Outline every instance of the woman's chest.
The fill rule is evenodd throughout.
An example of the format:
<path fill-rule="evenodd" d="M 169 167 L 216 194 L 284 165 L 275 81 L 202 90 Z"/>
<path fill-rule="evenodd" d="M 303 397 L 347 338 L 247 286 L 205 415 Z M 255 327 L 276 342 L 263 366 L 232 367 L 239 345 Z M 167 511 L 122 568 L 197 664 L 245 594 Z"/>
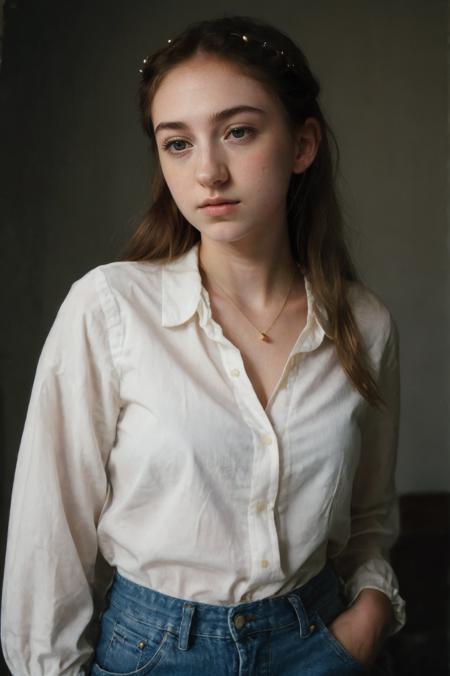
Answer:
<path fill-rule="evenodd" d="M 307 310 L 306 299 L 294 299 L 284 310 L 283 314 L 272 325 L 270 313 L 258 318 L 250 319 L 235 308 L 222 303 L 212 305 L 214 320 L 219 324 L 224 335 L 241 355 L 246 374 L 263 409 L 267 408 L 268 403 L 275 393 L 276 387 L 283 375 L 289 367 L 289 361 L 292 351 L 305 327 L 307 318 Z"/>
<path fill-rule="evenodd" d="M 111 455 L 110 468 L 115 476 L 127 479 L 126 484 L 157 492 L 164 486 L 201 486 L 215 486 L 218 491 L 248 490 L 257 475 L 260 482 L 271 481 L 289 493 L 295 491 L 299 482 L 309 481 L 323 488 L 329 487 L 338 475 L 343 462 L 353 465 L 358 459 L 360 397 L 350 388 L 329 344 L 308 353 L 294 354 L 288 365 L 282 363 L 292 346 L 288 346 L 271 372 L 273 379 L 262 382 L 269 394 L 285 365 L 285 373 L 267 411 L 263 410 L 247 369 L 241 369 L 245 358 L 230 342 L 212 338 L 195 322 L 175 330 L 160 329 L 160 335 L 141 333 L 142 340 L 132 342 L 124 352 L 125 357 L 121 390 L 123 406 L 117 429 L 117 440 Z M 258 363 L 264 371 L 264 358 L 259 358 Z"/>

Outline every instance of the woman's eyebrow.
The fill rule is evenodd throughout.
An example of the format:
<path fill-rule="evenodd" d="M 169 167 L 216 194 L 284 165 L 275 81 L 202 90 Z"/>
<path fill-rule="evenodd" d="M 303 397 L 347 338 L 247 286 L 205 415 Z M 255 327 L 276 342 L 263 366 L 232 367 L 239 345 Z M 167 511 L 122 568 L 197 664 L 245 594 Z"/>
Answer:
<path fill-rule="evenodd" d="M 248 112 L 266 115 L 266 111 L 259 108 L 247 105 L 239 105 L 211 114 L 209 118 L 209 123 L 214 123 L 221 122 L 237 114 Z M 175 121 L 171 122 L 162 122 L 157 125 L 154 131 L 155 136 L 160 131 L 167 129 L 174 130 L 184 130 L 189 128 L 189 125 L 181 121 Z"/>

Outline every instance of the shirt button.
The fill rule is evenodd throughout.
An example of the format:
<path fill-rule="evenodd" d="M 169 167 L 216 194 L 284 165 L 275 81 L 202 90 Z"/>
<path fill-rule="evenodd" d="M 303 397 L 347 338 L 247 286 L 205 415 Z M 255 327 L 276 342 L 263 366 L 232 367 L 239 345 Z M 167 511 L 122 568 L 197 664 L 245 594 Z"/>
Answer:
<path fill-rule="evenodd" d="M 240 370 L 236 368 L 233 368 L 231 371 L 231 375 L 234 377 L 239 377 L 240 375 Z"/>
<path fill-rule="evenodd" d="M 265 510 L 267 505 L 268 504 L 264 501 L 259 501 L 258 503 L 257 501 L 256 508 L 257 512 L 261 512 Z"/>
<path fill-rule="evenodd" d="M 271 435 L 263 435 L 261 438 L 263 445 L 267 446 L 272 444 L 273 443 L 273 439 Z"/>
<path fill-rule="evenodd" d="M 242 615 L 236 615 L 234 619 L 234 624 L 237 629 L 239 629 L 243 628 L 246 622 L 245 617 Z"/>
<path fill-rule="evenodd" d="M 267 568 L 269 566 L 269 562 L 267 560 L 263 559 L 264 560 L 261 560 L 260 564 L 262 568 Z"/>

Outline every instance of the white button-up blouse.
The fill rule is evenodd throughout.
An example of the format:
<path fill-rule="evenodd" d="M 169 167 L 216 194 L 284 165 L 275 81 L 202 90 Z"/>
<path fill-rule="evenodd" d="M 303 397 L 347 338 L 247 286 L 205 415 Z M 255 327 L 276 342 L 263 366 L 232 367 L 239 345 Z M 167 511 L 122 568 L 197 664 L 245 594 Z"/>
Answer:
<path fill-rule="evenodd" d="M 387 408 L 381 411 L 371 408 L 349 381 L 337 358 L 334 342 L 327 334 L 327 320 L 306 279 L 308 310 L 306 327 L 300 333 L 265 409 L 260 403 L 245 370 L 241 355 L 212 317 L 208 294 L 200 280 L 197 243 L 187 254 L 169 263 L 119 261 L 95 267 L 74 283 L 61 306 L 40 355 L 19 450 L 12 496 L 2 601 L 2 645 L 7 664 L 15 676 L 80 675 L 94 652 L 89 632 L 95 624 L 95 600 L 100 584 L 99 559 L 131 580 L 175 597 L 216 604 L 231 604 L 283 594 L 311 579 L 330 557 L 346 585 L 349 604 L 365 586 L 383 591 L 392 600 L 397 630 L 405 623 L 404 606 L 387 553 L 398 535 L 398 515 L 394 481 L 398 428 L 399 388 L 397 332 L 390 313 L 372 292 L 356 282 L 349 286 L 349 298 Z"/>

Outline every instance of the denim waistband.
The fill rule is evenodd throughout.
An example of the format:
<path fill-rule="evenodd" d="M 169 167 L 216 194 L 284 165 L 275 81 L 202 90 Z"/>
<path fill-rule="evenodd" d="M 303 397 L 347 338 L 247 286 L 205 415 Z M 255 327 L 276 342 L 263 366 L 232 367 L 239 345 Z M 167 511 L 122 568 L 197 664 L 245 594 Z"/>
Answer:
<path fill-rule="evenodd" d="M 301 637 L 307 637 L 314 630 L 313 619 L 316 612 L 326 624 L 336 617 L 346 606 L 342 592 L 342 584 L 331 563 L 327 562 L 323 569 L 305 584 L 282 595 L 230 605 L 218 605 L 182 599 L 170 596 L 130 581 L 116 571 L 111 588 L 108 593 L 110 605 L 141 622 L 179 634 L 179 647 L 186 650 L 190 634 L 221 638 L 230 638 L 230 633 L 235 640 L 256 632 L 277 630 L 298 623 Z"/>

